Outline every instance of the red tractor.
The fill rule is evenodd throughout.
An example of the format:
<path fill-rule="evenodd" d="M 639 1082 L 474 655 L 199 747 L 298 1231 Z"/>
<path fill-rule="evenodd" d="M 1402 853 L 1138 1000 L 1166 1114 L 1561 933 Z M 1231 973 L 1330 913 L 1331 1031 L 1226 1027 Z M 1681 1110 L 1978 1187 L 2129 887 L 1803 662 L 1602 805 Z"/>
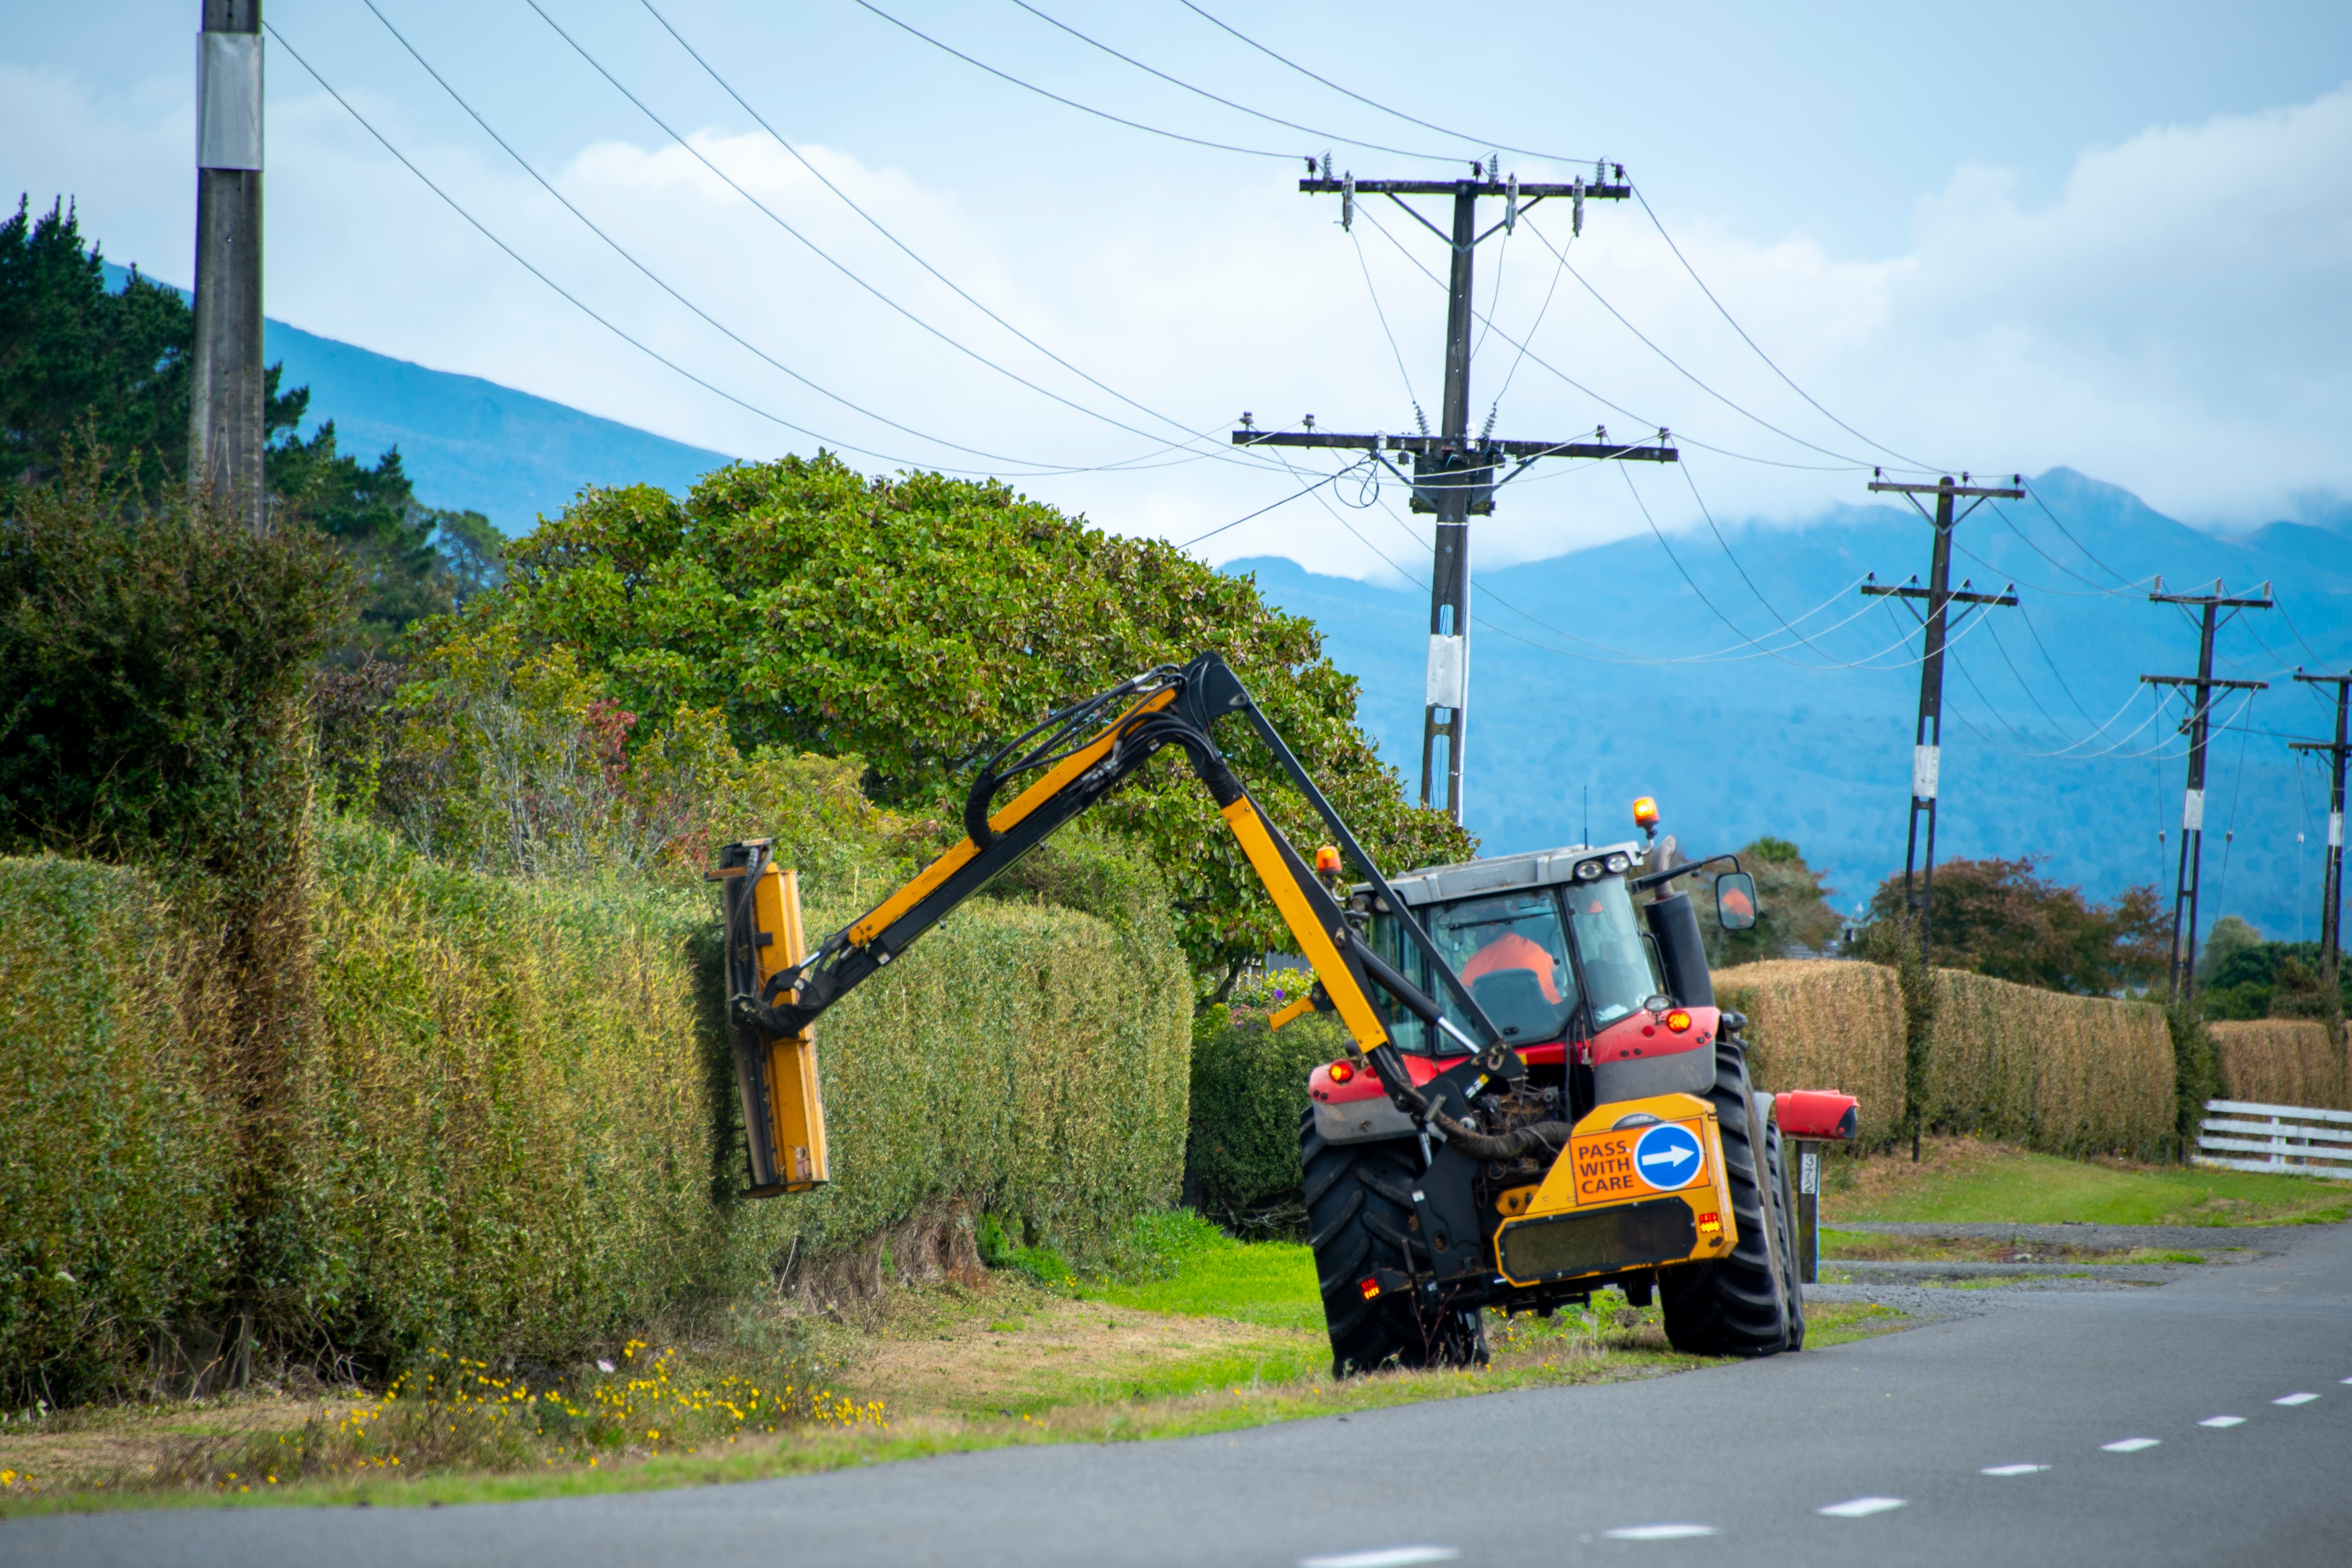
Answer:
<path fill-rule="evenodd" d="M 1349 889 L 1346 912 L 1376 953 L 1427 994 L 1443 994 L 1406 923 L 1418 924 L 1527 1069 L 1509 1090 L 1475 1095 L 1467 1115 L 1437 1111 L 1424 1130 L 1352 1060 L 1333 1061 L 1312 1073 L 1300 1143 L 1311 1235 L 1338 1369 L 1483 1361 L 1483 1310 L 1545 1313 L 1614 1285 L 1635 1305 L 1659 1304 L 1670 1342 L 1691 1352 L 1755 1356 L 1801 1347 L 1804 1328 L 1792 1201 L 1771 1099 L 1752 1088 L 1739 1036 L 1746 1019 L 1717 1008 L 1693 898 L 1671 885 L 1729 858 L 1654 868 L 1656 807 L 1645 798 L 1635 812 L 1651 842 L 1561 848 L 1436 867 Z M 1423 1090 L 1458 1078 L 1468 1057 L 1457 1029 L 1413 1017 L 1388 1002 L 1383 1019 Z M 1714 879 L 1719 921 L 1731 930 L 1755 923 L 1753 880 L 1736 868 Z M 1849 1099 L 1808 1097 L 1808 1138 L 1841 1135 L 1811 1123 L 1832 1103 L 1845 1121 Z M 1277 1016 L 1278 1024 L 1315 1005 L 1311 997 Z"/>

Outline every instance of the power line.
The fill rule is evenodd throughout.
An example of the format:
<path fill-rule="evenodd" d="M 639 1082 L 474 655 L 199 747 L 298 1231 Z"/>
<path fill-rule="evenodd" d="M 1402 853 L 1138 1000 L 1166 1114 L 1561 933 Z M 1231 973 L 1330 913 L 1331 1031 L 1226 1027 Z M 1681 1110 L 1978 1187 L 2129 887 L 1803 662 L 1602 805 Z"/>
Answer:
<path fill-rule="evenodd" d="M 1814 452 L 1857 467 L 1864 466 L 1864 460 L 1812 443 L 1771 423 L 1719 392 L 1683 364 L 1633 324 L 1567 261 L 1563 253 L 1554 249 L 1562 268 L 1620 324 L 1666 364 L 1708 395 L 1771 433 Z M 1548 249 L 1554 248 L 1532 219 L 1527 219 L 1528 226 Z"/>
<path fill-rule="evenodd" d="M 1459 161 L 1454 153 L 1432 153 L 1386 146 L 1303 125 L 1245 106 L 1183 80 L 1140 61 L 1060 21 L 1023 0 L 1010 2 L 1046 24 L 1091 47 L 1159 79 L 1243 114 L 1323 140 L 1412 158 Z"/>
<path fill-rule="evenodd" d="M 697 317 L 765 363 L 847 409 L 912 437 L 989 460 L 1048 469 L 1059 467 L 972 447 L 909 426 L 835 393 L 772 356 L 711 315 L 630 252 L 553 185 L 470 105 L 371 0 L 362 1 L 424 70 L 528 175 L 618 256 Z"/>
<path fill-rule="evenodd" d="M 1729 312 L 1705 282 L 1663 226 L 1662 221 L 1637 186 L 1634 196 L 1685 272 L 1735 331 L 1784 383 L 1824 416 L 1867 445 L 1895 457 L 1919 471 L 1939 471 L 1947 466 L 1924 464 L 1865 436 L 1833 415 L 1781 370 Z"/>
<path fill-rule="evenodd" d="M 1343 469 L 1318 480 L 1302 489 L 1258 510 L 1183 542 L 1178 549 L 1188 551 L 1205 541 L 1314 491 L 1343 476 L 1349 470 Z M 1360 463 L 1349 467 L 1360 467 Z"/>
<path fill-rule="evenodd" d="M 653 110 L 546 12 L 537 0 L 525 0 L 526 4 L 593 68 L 665 134 L 779 227 L 851 281 L 905 319 L 958 352 L 1022 386 L 1085 416 L 1160 444 L 1153 455 L 1180 444 L 1167 442 L 1163 436 L 1140 429 L 1042 386 L 972 349 L 903 306 L 803 235 L 788 222 L 744 188 Z M 1007 461 L 1020 460 L 1002 458 L 999 454 L 981 453 L 979 455 Z M 1083 466 L 1061 466 L 1073 472 Z M 362 0 L 373 11 L 373 0 Z M 452 89 L 451 97 L 457 97 Z"/>
<path fill-rule="evenodd" d="M 912 248 L 842 189 L 782 134 L 688 42 L 649 0 L 641 0 L 646 8 L 697 64 L 782 148 L 869 226 L 920 268 L 1003 329 L 1042 354 L 1119 401 L 1172 426 L 1190 431 L 1190 427 L 1112 387 L 1056 353 L 970 293 Z"/>
<path fill-rule="evenodd" d="M 1628 409 L 1582 384 L 1534 352 L 1530 345 L 1496 327 L 1496 332 L 1523 352 L 1525 357 L 1591 400 L 1643 426 L 1657 428 L 1657 423 Z M 1801 471 L 1844 472 L 1869 466 L 1862 463 L 1822 465 L 1790 462 L 1738 452 L 1685 436 L 1680 438 L 1691 446 L 1738 460 Z M 1358 214 L 1371 223 L 1374 228 L 1434 286 L 1444 290 L 1447 286 L 1433 273 L 1381 224 L 1370 207 L 1363 207 Z"/>
<path fill-rule="evenodd" d="M 1025 90 L 1094 117 L 1137 131 L 1204 148 L 1244 155 L 1291 161 L 1301 154 L 1230 144 L 1180 133 L 1121 117 L 1062 96 L 999 69 L 957 49 L 872 5 L 869 0 L 855 0 L 857 5 L 881 19 L 965 63 Z"/>
<path fill-rule="evenodd" d="M 457 215 L 511 259 L 613 335 L 690 382 L 759 417 L 828 447 L 915 468 L 928 466 L 919 461 L 842 442 L 786 419 L 719 387 L 672 360 L 616 325 L 555 281 L 504 241 L 428 176 L 359 111 L 268 22 L 263 24 L 271 37 L 378 142 Z M 939 469 L 942 472 L 978 476 L 982 470 Z"/>
<path fill-rule="evenodd" d="M 1574 163 L 1593 163 L 1595 159 L 1574 157 L 1509 145 L 1489 138 L 1473 137 L 1402 112 L 1334 82 L 1251 38 L 1189 0 L 1180 0 L 1181 4 L 1233 37 L 1293 70 L 1340 94 L 1399 120 L 1446 135 L 1455 136 L 1482 146 L 1558 162 Z"/>

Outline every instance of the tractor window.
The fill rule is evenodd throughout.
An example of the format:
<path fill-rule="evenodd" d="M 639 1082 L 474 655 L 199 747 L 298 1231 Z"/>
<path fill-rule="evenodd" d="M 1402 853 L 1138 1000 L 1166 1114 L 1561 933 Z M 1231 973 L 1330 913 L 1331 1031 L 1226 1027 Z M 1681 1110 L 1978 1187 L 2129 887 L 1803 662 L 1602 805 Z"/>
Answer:
<path fill-rule="evenodd" d="M 1522 1046 L 1559 1038 L 1576 1005 L 1574 970 L 1569 962 L 1558 905 L 1549 890 L 1532 890 L 1430 908 L 1419 911 L 1434 943 L 1507 1040 Z M 1446 1005 L 1447 1014 L 1466 1034 L 1476 1037 L 1460 1008 L 1433 981 L 1425 963 L 1391 921 L 1381 921 L 1374 938 L 1378 949 L 1412 982 Z M 1457 1054 L 1459 1044 L 1433 1045 L 1428 1027 L 1383 995 L 1383 1014 L 1402 1048 Z"/>
<path fill-rule="evenodd" d="M 1593 1027 L 1601 1028 L 1640 1008 L 1646 999 L 1663 990 L 1646 942 L 1623 879 L 1612 877 L 1591 883 L 1571 884 L 1560 889 L 1571 910 L 1577 951 L 1591 996 Z"/>

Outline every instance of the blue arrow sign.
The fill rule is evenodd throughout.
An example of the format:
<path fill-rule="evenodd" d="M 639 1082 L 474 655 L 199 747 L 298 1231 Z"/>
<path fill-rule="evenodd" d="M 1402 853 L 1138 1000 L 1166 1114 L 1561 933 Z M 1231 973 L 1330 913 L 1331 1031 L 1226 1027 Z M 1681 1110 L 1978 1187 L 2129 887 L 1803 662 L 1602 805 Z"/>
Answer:
<path fill-rule="evenodd" d="M 1703 1173 L 1705 1162 L 1702 1145 L 1695 1133 L 1684 1126 L 1663 1122 L 1645 1131 L 1635 1144 L 1634 1158 L 1635 1172 L 1645 1184 L 1656 1190 L 1675 1190 L 1692 1184 Z"/>

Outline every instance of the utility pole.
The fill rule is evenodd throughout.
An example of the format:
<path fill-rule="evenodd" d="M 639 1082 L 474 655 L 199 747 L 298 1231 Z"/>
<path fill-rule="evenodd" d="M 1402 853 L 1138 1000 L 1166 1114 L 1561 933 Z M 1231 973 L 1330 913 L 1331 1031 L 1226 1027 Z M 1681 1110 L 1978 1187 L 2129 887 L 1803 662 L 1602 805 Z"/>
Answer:
<path fill-rule="evenodd" d="M 2022 499 L 2022 489 L 1973 485 L 1965 472 L 1958 484 L 1948 475 L 1931 485 L 1874 480 L 1867 487 L 1871 492 L 1900 493 L 1930 522 L 1934 530 L 1928 585 L 1921 588 L 1916 574 L 1903 586 L 1878 584 L 1874 574 L 1861 588 L 1863 595 L 1926 602 L 1925 613 L 1908 604 L 1923 625 L 1924 634 L 1905 874 L 1906 905 L 1916 913 L 1923 967 L 1929 963 L 1929 932 L 1936 826 L 1940 776 L 1940 731 L 1944 656 L 1952 630 L 1982 605 L 2017 606 L 2013 583 L 1998 595 L 1976 594 L 1968 579 L 1955 591 L 1948 583 L 1953 529 L 1987 499 Z M 1937 498 L 1932 515 L 1916 500 L 1922 494 Z M 1948 608 L 1955 603 L 1963 605 L 1958 620 L 1950 619 Z M 1969 509 L 1955 515 L 1956 500 L 1969 500 Z M 1924 858 L 1920 853 L 1921 820 L 1926 822 Z"/>
<path fill-rule="evenodd" d="M 1350 227 L 1358 195 L 1384 195 L 1448 245 L 1451 256 L 1444 384 L 1439 431 L 1432 437 L 1423 420 L 1419 437 L 1339 435 L 1313 431 L 1262 433 L 1247 426 L 1233 433 L 1234 444 L 1363 449 L 1412 487 L 1411 510 L 1436 516 L 1422 761 L 1421 804 L 1443 806 L 1457 824 L 1463 816 L 1463 764 L 1466 734 L 1469 517 L 1492 515 L 1495 490 L 1541 458 L 1549 456 L 1672 462 L 1678 458 L 1662 428 L 1654 444 L 1610 442 L 1604 426 L 1592 441 L 1496 441 L 1488 429 L 1474 440 L 1467 432 L 1475 247 L 1497 232 L 1513 233 L 1519 217 L 1541 201 L 1559 198 L 1572 203 L 1571 233 L 1580 235 L 1586 200 L 1623 200 L 1632 194 L 1622 166 L 1596 163 L 1593 181 L 1524 184 L 1499 177 L 1499 160 L 1473 164 L 1471 178 L 1450 181 L 1366 180 L 1332 175 L 1328 153 L 1319 177 L 1313 159 L 1300 192 L 1340 195 L 1343 227 Z M 1450 233 L 1405 203 L 1406 195 L 1451 195 L 1454 205 Z M 1503 199 L 1504 216 L 1481 233 L 1476 225 L 1479 199 Z M 1383 454 L 1411 454 L 1413 470 L 1408 477 Z M 1496 469 L 1506 457 L 1518 461 L 1500 481 Z"/>
<path fill-rule="evenodd" d="M 197 218 L 188 481 L 234 505 L 256 532 L 264 526 L 265 383 L 263 366 L 262 217 L 263 79 L 260 0 L 203 0 L 197 61 Z"/>
<path fill-rule="evenodd" d="M 2268 689 L 2264 681 L 2217 679 L 2212 677 L 2213 646 L 2221 611 L 2273 607 L 2269 583 L 2264 583 L 2257 598 L 2230 598 L 2219 578 L 2210 595 L 2167 595 L 2158 576 L 2149 595 L 2150 603 L 2200 606 L 2201 613 L 2199 670 L 2195 677 L 2141 675 L 2142 683 L 2191 688 L 2196 693 L 2190 714 L 2180 727 L 2190 738 L 2168 980 L 2168 1001 L 2191 1003 L 2195 993 L 2194 962 L 2198 924 L 2207 752 L 2212 690 Z"/>
<path fill-rule="evenodd" d="M 2336 686 L 2336 724 L 2333 742 L 2296 742 L 2290 748 L 2298 752 L 2326 752 L 2331 755 L 2331 784 L 2322 916 L 2322 985 L 2331 1020 L 2338 1016 L 2337 974 L 2341 951 L 2341 920 L 2345 794 L 2347 752 L 2352 752 L 2352 740 L 2347 740 L 2347 704 L 2352 702 L 2352 674 L 2309 674 L 2298 669 L 2294 679 L 2300 683 Z"/>

